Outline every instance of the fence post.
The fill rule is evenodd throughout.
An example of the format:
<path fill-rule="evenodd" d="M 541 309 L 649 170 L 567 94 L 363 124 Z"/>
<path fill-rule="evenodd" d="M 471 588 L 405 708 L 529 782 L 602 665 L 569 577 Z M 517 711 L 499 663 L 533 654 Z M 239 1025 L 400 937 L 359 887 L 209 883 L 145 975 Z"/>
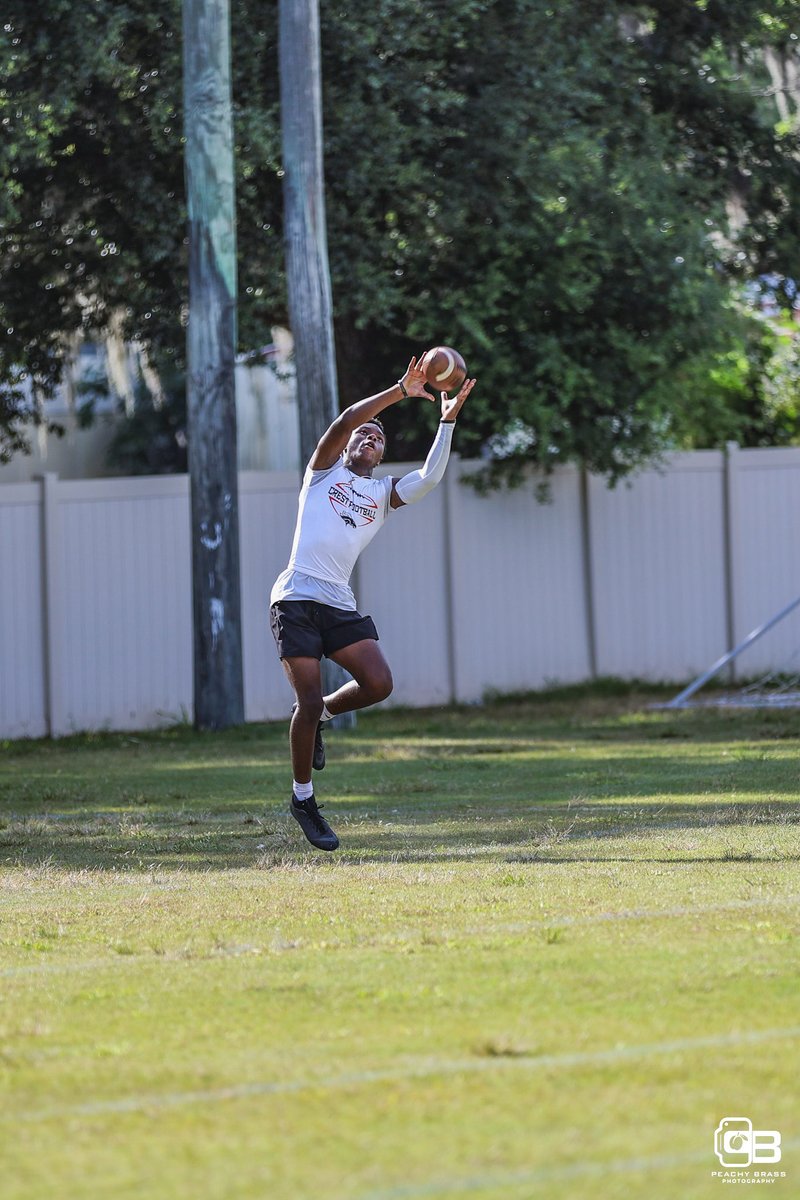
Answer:
<path fill-rule="evenodd" d="M 737 470 L 739 445 L 734 441 L 728 441 L 725 446 L 723 462 L 723 567 L 725 574 L 725 597 L 726 649 L 730 652 L 737 644 L 736 626 L 735 593 L 737 515 L 736 504 Z M 732 683 L 736 676 L 735 660 L 731 660 L 727 669 L 729 679 Z"/>
<path fill-rule="evenodd" d="M 587 647 L 591 680 L 597 679 L 597 646 L 595 601 L 591 546 L 591 524 L 589 474 L 583 466 L 580 470 L 580 514 L 584 583 L 584 604 L 586 623 Z"/>
<path fill-rule="evenodd" d="M 456 452 L 450 455 L 449 469 L 445 473 L 443 496 L 443 520 L 444 540 L 443 571 L 448 687 L 450 695 L 450 703 L 455 704 L 459 699 L 459 689 L 457 651 L 458 641 L 456 634 L 458 611 L 455 581 L 456 577 L 454 531 L 458 501 L 456 490 L 459 485 L 460 473 L 460 457 Z"/>
<path fill-rule="evenodd" d="M 59 634 L 58 606 L 62 592 L 58 560 L 58 547 L 60 539 L 60 522 L 57 473 L 46 473 L 38 477 L 41 482 L 41 512 L 43 648 L 46 729 L 50 737 L 59 737 L 64 731 L 63 670 L 62 644 Z"/>

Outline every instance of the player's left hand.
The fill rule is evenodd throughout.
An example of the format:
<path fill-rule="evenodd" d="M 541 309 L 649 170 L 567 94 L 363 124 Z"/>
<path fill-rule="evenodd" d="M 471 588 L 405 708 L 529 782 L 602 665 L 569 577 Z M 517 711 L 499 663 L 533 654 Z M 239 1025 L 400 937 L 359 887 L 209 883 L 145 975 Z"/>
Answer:
<path fill-rule="evenodd" d="M 462 407 L 476 382 L 475 378 L 466 380 L 457 394 L 454 398 L 450 399 L 446 392 L 441 393 L 441 419 L 450 421 L 455 420 Z"/>

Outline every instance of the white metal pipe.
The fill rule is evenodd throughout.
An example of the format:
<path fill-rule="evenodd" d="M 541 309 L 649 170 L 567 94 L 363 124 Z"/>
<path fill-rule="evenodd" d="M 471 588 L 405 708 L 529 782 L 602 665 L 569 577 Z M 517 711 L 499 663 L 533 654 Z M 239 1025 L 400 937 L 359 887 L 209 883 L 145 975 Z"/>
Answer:
<path fill-rule="evenodd" d="M 663 707 L 667 708 L 679 708 L 726 665 L 733 660 L 745 649 L 759 638 L 793 610 L 800 604 L 799 596 L 769 620 L 749 633 L 746 638 L 732 650 L 721 657 L 707 670 L 700 675 L 677 696 Z"/>

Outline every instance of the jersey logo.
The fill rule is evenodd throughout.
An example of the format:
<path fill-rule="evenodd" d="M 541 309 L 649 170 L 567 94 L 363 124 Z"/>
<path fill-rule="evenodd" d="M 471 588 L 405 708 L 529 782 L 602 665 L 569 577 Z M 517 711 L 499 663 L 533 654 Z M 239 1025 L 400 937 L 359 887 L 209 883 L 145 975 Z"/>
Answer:
<path fill-rule="evenodd" d="M 370 496 L 357 492 L 349 482 L 339 482 L 332 485 L 329 490 L 329 500 L 335 512 L 349 527 L 355 528 L 372 523 L 377 515 L 378 507 L 378 502 Z"/>

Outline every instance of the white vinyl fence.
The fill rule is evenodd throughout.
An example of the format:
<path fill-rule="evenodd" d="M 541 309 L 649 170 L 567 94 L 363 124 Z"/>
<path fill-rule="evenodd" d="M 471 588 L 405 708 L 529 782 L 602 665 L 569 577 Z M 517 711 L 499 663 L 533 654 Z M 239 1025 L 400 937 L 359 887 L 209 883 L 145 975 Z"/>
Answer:
<path fill-rule="evenodd" d="M 691 678 L 800 592 L 800 449 L 730 451 L 678 454 L 661 471 L 649 470 L 615 489 L 568 467 L 553 477 L 551 504 L 537 504 L 533 483 L 517 491 L 480 497 L 458 480 L 475 466 L 453 459 L 444 483 L 421 503 L 395 513 L 360 561 L 354 583 L 362 611 L 373 614 L 396 679 L 391 704 L 424 705 L 479 701 L 488 689 L 504 692 L 607 675 L 681 681 Z M 96 729 L 138 729 L 192 717 L 192 649 L 188 479 L 172 477 L 63 481 L 49 474 L 35 483 L 0 485 L 0 737 L 13 738 Z M 269 633 L 267 606 L 271 582 L 287 562 L 300 483 L 295 472 L 240 474 L 241 570 L 246 717 L 252 721 L 285 717 L 292 700 Z M 784 622 L 749 652 L 740 669 L 745 675 L 790 660 L 800 646 L 800 617 Z M 409 469 L 406 463 L 385 468 L 395 475 Z"/>

